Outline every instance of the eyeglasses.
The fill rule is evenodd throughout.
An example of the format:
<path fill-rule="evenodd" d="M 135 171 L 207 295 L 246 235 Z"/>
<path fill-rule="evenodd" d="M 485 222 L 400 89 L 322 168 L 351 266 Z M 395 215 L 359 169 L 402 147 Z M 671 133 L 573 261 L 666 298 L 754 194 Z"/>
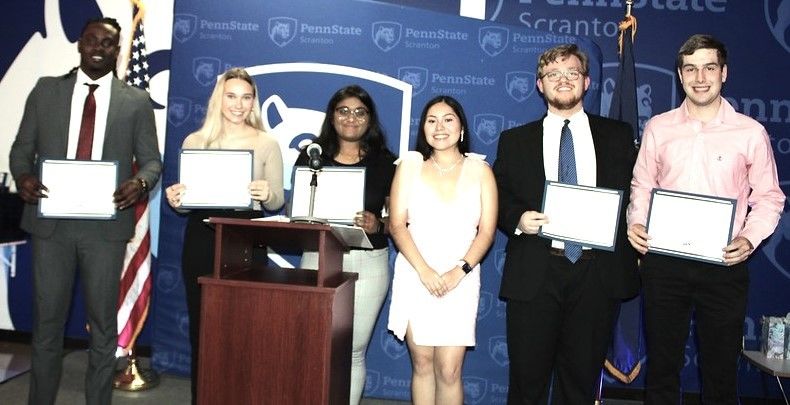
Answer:
<path fill-rule="evenodd" d="M 583 74 L 583 73 L 577 70 L 566 70 L 568 71 L 553 70 L 542 75 L 541 78 L 547 78 L 551 82 L 557 82 L 563 77 L 570 81 L 575 81 L 579 79 Z"/>
<path fill-rule="evenodd" d="M 352 110 L 348 107 L 343 106 L 335 109 L 336 114 L 343 119 L 351 119 L 352 117 L 359 121 L 366 121 L 368 117 L 369 113 L 367 109 L 361 107 L 356 109 Z"/>

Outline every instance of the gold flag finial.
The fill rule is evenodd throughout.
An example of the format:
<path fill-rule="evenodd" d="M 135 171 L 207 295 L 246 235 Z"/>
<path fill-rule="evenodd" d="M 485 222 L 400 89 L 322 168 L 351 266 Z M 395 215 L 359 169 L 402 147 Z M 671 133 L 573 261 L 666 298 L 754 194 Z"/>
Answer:
<path fill-rule="evenodd" d="M 632 6 L 633 4 L 633 0 L 626 0 L 626 11 L 624 19 L 619 23 L 618 51 L 618 55 L 622 55 L 623 49 L 623 35 L 627 29 L 631 28 L 631 37 L 632 43 L 635 38 L 636 33 L 637 29 L 637 22 L 636 18 L 631 13 Z"/>

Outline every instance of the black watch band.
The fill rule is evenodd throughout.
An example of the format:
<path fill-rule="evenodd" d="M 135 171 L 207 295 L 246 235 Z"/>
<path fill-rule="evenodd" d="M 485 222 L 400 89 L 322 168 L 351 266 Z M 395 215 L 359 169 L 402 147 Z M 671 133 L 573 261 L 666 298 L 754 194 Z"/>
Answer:
<path fill-rule="evenodd" d="M 458 263 L 459 267 L 463 270 L 465 274 L 472 272 L 473 268 L 465 261 L 464 260 L 460 260 Z"/>

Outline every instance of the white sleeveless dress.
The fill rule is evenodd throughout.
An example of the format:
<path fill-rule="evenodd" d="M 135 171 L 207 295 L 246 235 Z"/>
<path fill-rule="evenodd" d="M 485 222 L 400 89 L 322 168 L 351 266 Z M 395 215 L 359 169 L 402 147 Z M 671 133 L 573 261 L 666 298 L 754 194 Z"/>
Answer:
<path fill-rule="evenodd" d="M 409 152 L 397 163 L 401 165 L 403 192 L 407 192 L 407 208 L 408 230 L 420 253 L 428 264 L 440 274 L 452 270 L 467 252 L 476 235 L 481 212 L 481 173 L 486 163 L 479 155 L 469 154 L 463 161 L 454 196 L 448 201 L 442 200 L 436 192 L 423 182 L 421 176 L 423 160 L 419 152 Z M 476 321 L 480 291 L 480 265 L 476 266 L 472 272 L 463 277 L 458 286 L 443 297 L 433 297 L 421 282 L 417 273 L 405 257 L 400 252 L 395 260 L 391 303 L 388 322 L 388 327 L 400 340 L 404 340 L 407 326 L 411 326 L 412 338 L 416 344 L 427 346 L 474 346 Z"/>

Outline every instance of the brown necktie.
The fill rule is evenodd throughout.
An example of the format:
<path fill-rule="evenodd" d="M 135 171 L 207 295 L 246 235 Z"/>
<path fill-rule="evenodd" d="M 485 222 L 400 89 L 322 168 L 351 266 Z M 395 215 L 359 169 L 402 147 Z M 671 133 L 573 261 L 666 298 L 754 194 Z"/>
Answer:
<path fill-rule="evenodd" d="M 91 160 L 92 152 L 92 147 L 94 132 L 96 105 L 94 94 L 94 91 L 100 86 L 97 84 L 89 84 L 85 83 L 85 85 L 89 87 L 89 92 L 85 100 L 82 117 L 79 135 L 76 155 L 76 159 L 81 160 Z"/>

